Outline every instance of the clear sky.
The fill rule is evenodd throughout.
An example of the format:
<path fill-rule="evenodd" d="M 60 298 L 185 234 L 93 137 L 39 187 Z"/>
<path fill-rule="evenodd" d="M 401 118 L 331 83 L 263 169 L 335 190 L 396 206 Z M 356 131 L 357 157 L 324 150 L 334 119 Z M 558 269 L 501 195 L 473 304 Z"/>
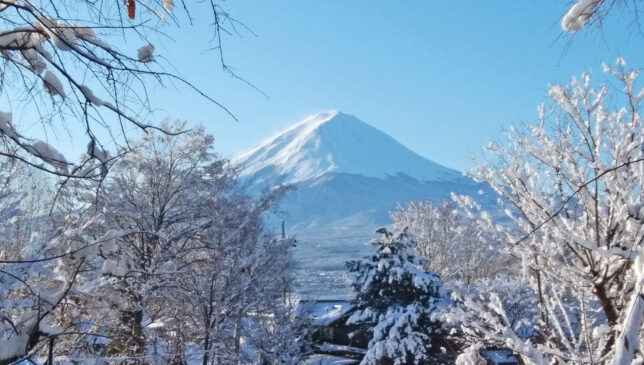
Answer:
<path fill-rule="evenodd" d="M 602 61 L 613 63 L 621 55 L 633 68 L 644 65 L 644 38 L 631 23 L 634 19 L 626 9 L 616 9 L 605 22 L 602 30 L 587 29 L 573 37 L 561 31 L 560 22 L 569 1 L 555 0 L 436 1 L 310 0 L 273 1 L 257 0 L 238 0 L 227 2 L 232 15 L 252 30 L 256 35 L 240 28 L 241 36 L 224 37 L 224 54 L 229 65 L 268 95 L 267 97 L 222 72 L 215 53 L 209 51 L 207 18 L 198 16 L 193 27 L 183 26 L 173 41 L 159 41 L 156 53 L 176 68 L 179 73 L 229 108 L 240 121 L 236 123 L 215 106 L 184 88 L 155 89 L 153 100 L 161 108 L 156 116 L 187 119 L 191 123 L 203 123 L 215 137 L 217 148 L 224 156 L 244 150 L 314 112 L 335 109 L 352 114 L 392 136 L 416 152 L 443 165 L 461 170 L 470 168 L 470 156 L 479 155 L 488 140 L 501 138 L 502 128 L 536 118 L 538 104 L 546 100 L 548 85 L 565 82 L 585 71 L 600 75 Z"/>

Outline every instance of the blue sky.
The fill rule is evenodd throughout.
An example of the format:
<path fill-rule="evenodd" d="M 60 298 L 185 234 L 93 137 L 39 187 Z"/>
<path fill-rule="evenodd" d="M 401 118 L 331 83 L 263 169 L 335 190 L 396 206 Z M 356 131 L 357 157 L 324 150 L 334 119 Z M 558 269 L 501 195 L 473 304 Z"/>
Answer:
<path fill-rule="evenodd" d="M 215 136 L 217 149 L 225 156 L 246 149 L 312 113 L 329 109 L 337 109 L 354 115 L 389 134 L 416 152 L 441 164 L 461 170 L 469 169 L 471 155 L 480 156 L 487 140 L 500 138 L 503 127 L 535 119 L 538 104 L 546 100 L 548 85 L 565 82 L 587 70 L 600 76 L 602 61 L 613 62 L 622 55 L 632 67 L 641 68 L 644 54 L 644 39 L 630 23 L 633 19 L 626 9 L 616 9 L 605 22 L 602 31 L 590 28 L 574 36 L 561 32 L 560 19 L 567 9 L 567 1 L 544 0 L 504 1 L 356 1 L 338 0 L 310 1 L 283 1 L 239 0 L 228 2 L 230 13 L 256 34 L 240 29 L 241 36 L 224 37 L 224 54 L 229 65 L 268 95 L 267 97 L 221 71 L 216 54 L 208 49 L 208 18 L 197 15 L 194 27 L 183 25 L 172 41 L 158 40 L 156 52 L 188 79 L 230 109 L 240 121 L 236 123 L 215 106 L 184 88 L 154 89 L 153 100 L 160 108 L 154 117 L 186 118 L 190 124 L 201 123 Z M 185 19 L 177 8 L 179 19 Z"/>

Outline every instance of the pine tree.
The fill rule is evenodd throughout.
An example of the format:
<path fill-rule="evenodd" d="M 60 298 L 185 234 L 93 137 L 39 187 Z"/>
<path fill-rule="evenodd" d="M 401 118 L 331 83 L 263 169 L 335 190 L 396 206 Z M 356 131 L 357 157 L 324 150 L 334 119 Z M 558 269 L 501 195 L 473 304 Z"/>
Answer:
<path fill-rule="evenodd" d="M 369 258 L 348 263 L 349 270 L 358 274 L 353 285 L 357 293 L 357 311 L 349 318 L 348 323 L 363 323 L 369 327 L 373 337 L 368 346 L 368 350 L 361 364 L 419 364 L 434 363 L 437 346 L 432 346 L 433 336 L 440 332 L 440 324 L 432 319 L 435 312 L 448 304 L 448 293 L 439 277 L 431 272 L 421 270 L 422 260 L 411 253 L 413 243 L 405 230 L 395 235 L 383 227 L 375 232 L 383 234 L 381 238 L 372 242 L 377 248 L 377 254 Z"/>

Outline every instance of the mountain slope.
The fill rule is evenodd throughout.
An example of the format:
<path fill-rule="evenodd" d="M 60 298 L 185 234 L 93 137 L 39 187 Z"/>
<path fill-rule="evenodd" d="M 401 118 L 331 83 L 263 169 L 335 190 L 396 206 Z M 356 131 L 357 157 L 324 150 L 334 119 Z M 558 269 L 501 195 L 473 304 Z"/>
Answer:
<path fill-rule="evenodd" d="M 351 115 L 335 111 L 313 115 L 253 148 L 232 157 L 230 161 L 241 169 L 241 177 L 246 180 L 252 190 L 259 190 L 282 183 L 296 184 L 298 190 L 283 201 L 281 208 L 286 214 L 285 219 L 289 228 L 299 231 L 339 225 L 363 227 L 370 230 L 375 225 L 387 223 L 389 213 L 399 203 L 404 203 L 414 199 L 446 200 L 451 192 L 476 194 L 481 187 L 458 172 L 435 163 L 413 152 L 386 134 Z"/>

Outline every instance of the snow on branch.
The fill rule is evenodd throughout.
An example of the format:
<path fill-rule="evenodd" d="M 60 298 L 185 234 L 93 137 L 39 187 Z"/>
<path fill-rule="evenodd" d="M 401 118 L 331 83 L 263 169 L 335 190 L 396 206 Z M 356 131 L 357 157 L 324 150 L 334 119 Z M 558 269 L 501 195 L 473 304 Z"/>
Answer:
<path fill-rule="evenodd" d="M 35 142 L 33 136 L 21 134 L 21 124 L 35 120 L 11 120 L 4 114 L 0 121 L 0 140 L 8 142 L 0 148 L 0 154 L 34 165 L 33 158 L 43 161 L 54 168 L 41 167 L 44 171 L 68 178 L 83 178 L 102 179 L 108 167 L 103 151 L 128 145 L 127 129 L 130 124 L 143 131 L 155 128 L 149 119 L 154 109 L 148 98 L 149 83 L 179 82 L 220 107 L 234 119 L 232 113 L 187 80 L 173 73 L 166 72 L 163 65 L 155 61 L 155 48 L 146 36 L 165 28 L 176 28 L 181 24 L 172 0 L 148 0 L 130 1 L 127 11 L 110 3 L 79 0 L 63 4 L 54 1 L 0 0 L 0 55 L 2 62 L 3 87 L 0 93 L 0 98 L 15 109 L 34 111 L 28 117 L 40 121 L 47 134 L 58 135 L 58 131 L 67 129 L 84 131 L 87 143 L 94 146 L 78 161 L 58 153 L 54 156 L 55 147 L 53 141 Z M 231 72 L 222 60 L 220 32 L 232 34 L 226 27 L 234 28 L 236 22 L 216 0 L 183 6 L 190 21 L 190 10 L 208 13 L 213 19 L 212 34 L 224 71 Z M 144 44 L 133 54 L 122 45 L 111 41 L 116 37 Z M 159 21 L 159 14 L 172 17 L 172 22 Z M 102 135 L 121 135 L 121 138 L 105 139 Z M 128 19 L 134 11 L 137 4 L 135 19 Z M 6 114 L 13 110 L 1 110 Z M 113 159 L 119 154 L 111 153 Z"/>
<path fill-rule="evenodd" d="M 568 11 L 564 16 L 562 20 L 562 28 L 567 31 L 578 31 L 582 29 L 586 23 L 595 13 L 600 4 L 605 0 L 578 0 Z"/>

